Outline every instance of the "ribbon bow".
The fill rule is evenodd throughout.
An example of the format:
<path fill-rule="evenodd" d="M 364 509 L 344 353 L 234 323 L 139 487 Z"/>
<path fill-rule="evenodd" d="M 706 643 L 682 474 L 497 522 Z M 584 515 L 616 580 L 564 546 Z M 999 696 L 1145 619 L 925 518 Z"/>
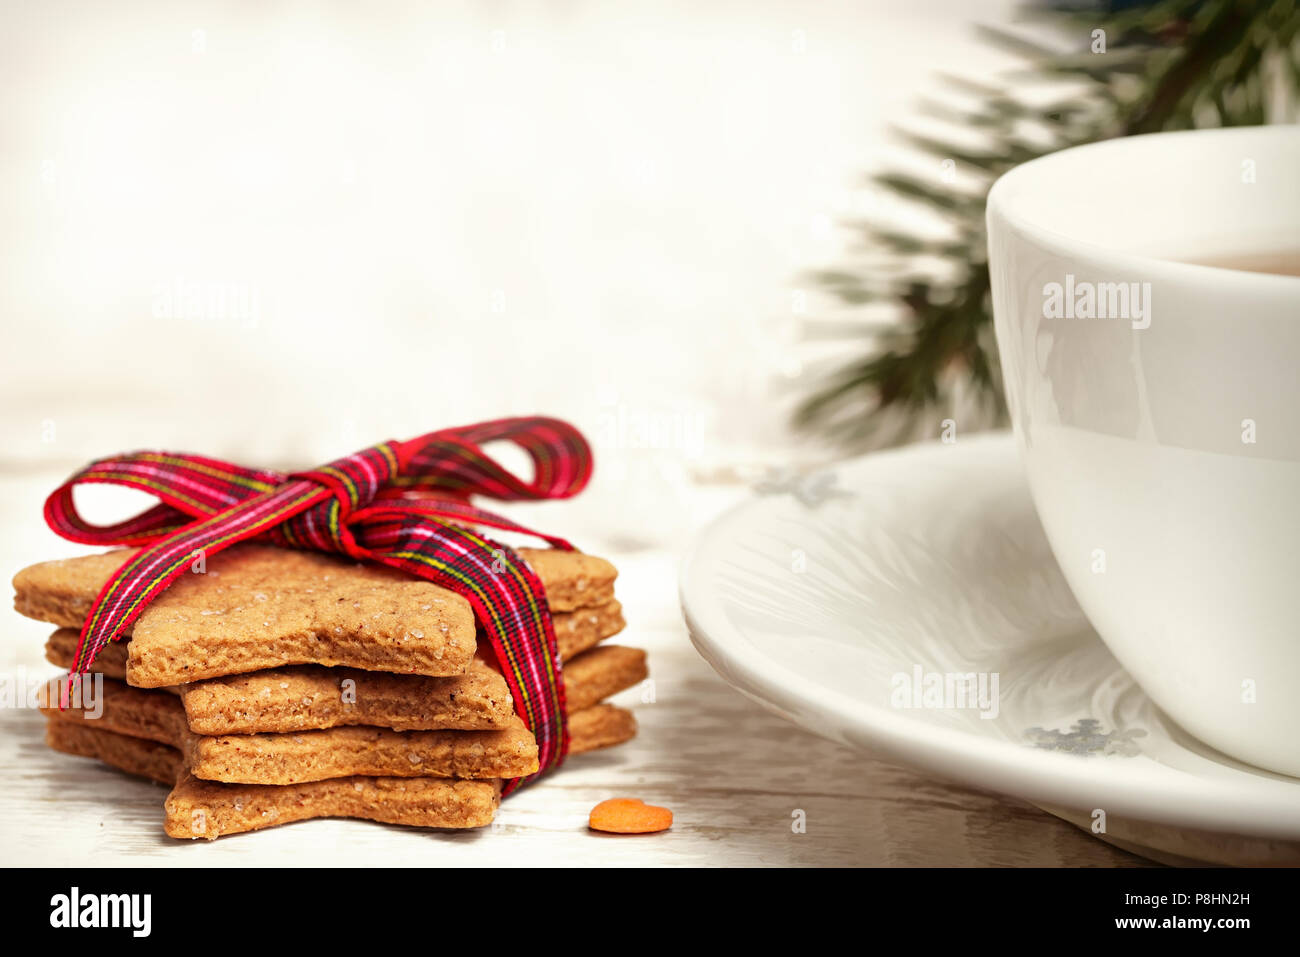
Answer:
<path fill-rule="evenodd" d="M 505 419 L 438 431 L 404 442 L 388 441 L 313 470 L 285 475 L 191 455 L 142 452 L 96 460 L 53 492 L 45 502 L 45 520 L 60 536 L 82 544 L 145 546 L 104 585 L 83 625 L 72 672 L 86 672 L 104 646 L 122 635 L 148 605 L 201 554 L 209 555 L 256 537 L 283 546 L 338 553 L 404 570 L 465 596 L 489 638 L 520 714 L 538 740 L 540 774 L 562 762 L 569 746 L 563 682 L 551 618 L 540 579 L 512 550 L 477 533 L 465 523 L 530 534 L 559 549 L 573 549 L 566 540 L 538 533 L 470 504 L 471 493 L 509 501 L 568 498 L 585 488 L 593 468 L 590 448 L 578 429 L 558 419 L 530 417 Z M 72 488 L 81 483 L 111 483 L 139 489 L 160 498 L 160 503 L 129 520 L 109 526 L 90 525 L 76 512 Z M 530 455 L 535 473 L 531 483 L 521 480 L 484 453 L 480 445 L 492 441 L 513 441 Z M 532 778 L 510 781 L 506 793 Z"/>

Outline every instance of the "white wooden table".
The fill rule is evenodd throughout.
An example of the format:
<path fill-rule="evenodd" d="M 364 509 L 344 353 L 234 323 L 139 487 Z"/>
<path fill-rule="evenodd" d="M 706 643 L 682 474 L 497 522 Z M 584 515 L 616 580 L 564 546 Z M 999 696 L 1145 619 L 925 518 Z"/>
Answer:
<path fill-rule="evenodd" d="M 615 699 L 634 708 L 642 729 L 633 743 L 572 759 L 561 772 L 505 801 L 492 828 L 470 833 L 437 833 L 357 821 L 312 821 L 206 842 L 178 842 L 161 832 L 163 787 L 45 748 L 40 713 L 21 709 L 0 709 L 0 864 L 186 866 L 328 865 L 447 866 L 502 865 L 1094 865 L 1143 863 L 1034 808 L 996 796 L 954 787 L 909 770 L 893 767 L 797 729 L 753 704 L 723 683 L 691 647 L 677 607 L 676 560 L 670 549 L 627 552 L 590 546 L 620 566 L 619 591 L 630 625 L 617 641 L 649 650 L 654 700 L 646 687 L 631 689 Z M 0 518 L 7 530 L 0 554 L 9 575 L 28 562 L 74 552 L 40 524 L 39 503 L 55 475 L 0 477 Z M 606 836 L 587 831 L 586 814 L 595 803 L 611 796 L 633 796 L 673 808 L 676 823 L 670 832 L 652 836 Z M 0 664 L 4 677 L 56 673 L 42 658 L 41 646 L 50 628 L 10 612 Z M 806 832 L 791 828 L 796 811 L 804 812 Z"/>

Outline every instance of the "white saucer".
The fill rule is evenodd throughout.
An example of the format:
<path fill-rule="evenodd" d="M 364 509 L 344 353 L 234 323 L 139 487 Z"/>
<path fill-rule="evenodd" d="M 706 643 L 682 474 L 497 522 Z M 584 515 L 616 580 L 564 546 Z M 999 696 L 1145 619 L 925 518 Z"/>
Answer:
<path fill-rule="evenodd" d="M 695 646 L 726 681 L 771 710 L 820 735 L 967 783 L 1022 798 L 1095 832 L 1104 811 L 1105 840 L 1158 860 L 1245 864 L 1300 862 L 1300 781 L 1241 764 L 1195 741 L 1161 713 L 1108 652 L 1079 609 L 1058 569 L 1033 509 L 1011 435 L 997 434 L 870 455 L 808 479 L 770 481 L 759 496 L 727 512 L 704 532 L 682 570 L 680 596 Z M 975 707 L 897 707 L 895 675 L 915 676 L 921 674 L 998 674 L 997 717 L 983 718 Z"/>

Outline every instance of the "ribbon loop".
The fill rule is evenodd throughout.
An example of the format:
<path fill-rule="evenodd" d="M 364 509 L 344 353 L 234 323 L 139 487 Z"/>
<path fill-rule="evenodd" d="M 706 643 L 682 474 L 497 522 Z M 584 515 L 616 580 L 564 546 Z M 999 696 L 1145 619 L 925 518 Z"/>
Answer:
<path fill-rule="evenodd" d="M 192 519 L 215 513 L 255 494 L 269 492 L 284 481 L 284 476 L 274 472 L 246 469 L 236 465 L 202 457 L 155 452 L 139 452 L 97 460 L 73 476 L 48 497 L 45 507 L 46 523 L 66 539 L 89 545 L 133 545 L 153 541 L 161 534 L 188 524 Z M 72 489 L 79 484 L 114 484 L 137 489 L 160 498 L 161 502 L 132 519 L 108 526 L 97 526 L 82 519 L 75 506 Z"/>
<path fill-rule="evenodd" d="M 493 648 L 520 715 L 537 737 L 541 773 L 562 762 L 568 747 L 563 680 L 542 582 L 512 550 L 479 534 L 472 526 L 484 526 L 541 537 L 556 548 L 572 549 L 565 539 L 541 534 L 469 503 L 474 493 L 508 501 L 562 498 L 578 494 L 591 479 L 592 453 L 580 431 L 558 419 L 532 417 L 499 420 L 431 433 L 406 442 L 385 442 L 315 469 L 286 475 L 191 455 L 147 451 L 97 460 L 56 489 L 45 502 L 45 520 L 56 533 L 82 544 L 146 546 L 120 568 L 100 592 L 81 631 L 73 672 L 86 672 L 104 646 L 124 634 L 147 606 L 188 568 L 198 554 L 214 554 L 245 540 L 260 539 L 284 546 L 331 552 L 399 568 L 458 592 L 470 603 Z M 128 521 L 100 527 L 85 521 L 76 510 L 72 489 L 82 483 L 110 483 L 147 491 L 161 501 Z M 481 444 L 509 440 L 527 451 L 535 470 L 531 480 L 520 479 L 483 451 Z M 531 778 L 509 782 L 507 793 Z"/>
<path fill-rule="evenodd" d="M 499 420 L 461 428 L 438 431 L 403 444 L 402 452 L 408 463 L 399 484 L 435 489 L 456 496 L 472 493 L 482 494 L 505 501 L 565 498 L 578 494 L 586 486 L 591 474 L 591 450 L 581 433 L 565 421 L 542 417 Z M 511 441 L 528 454 L 534 468 L 533 480 L 525 482 L 486 454 L 480 446 L 493 441 Z"/>

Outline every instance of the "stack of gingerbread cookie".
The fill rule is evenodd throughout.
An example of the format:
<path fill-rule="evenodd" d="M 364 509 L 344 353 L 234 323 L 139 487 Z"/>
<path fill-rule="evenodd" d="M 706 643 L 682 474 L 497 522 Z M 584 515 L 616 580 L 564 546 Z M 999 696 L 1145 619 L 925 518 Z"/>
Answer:
<path fill-rule="evenodd" d="M 493 819 L 504 781 L 537 771 L 537 741 L 516 714 L 508 688 L 477 628 L 469 603 L 455 593 L 396 571 L 319 554 L 243 544 L 196 564 L 141 614 L 127 639 L 104 648 L 93 666 L 103 677 L 100 697 L 82 696 L 68 708 L 46 707 L 48 744 L 59 751 L 86 756 L 174 786 L 165 803 L 165 830 L 170 836 L 211 838 L 308 818 L 344 816 L 431 827 L 480 827 Z M 647 677 L 645 653 L 637 649 L 599 644 L 623 628 L 622 608 L 614 596 L 615 568 L 602 559 L 572 551 L 519 549 L 545 586 L 564 670 L 572 754 L 621 743 L 637 731 L 632 714 L 603 700 Z M 32 566 L 15 576 L 17 611 L 61 627 L 47 641 L 46 658 L 67 670 L 73 664 L 79 628 L 104 583 L 131 553 L 122 550 Z"/>

